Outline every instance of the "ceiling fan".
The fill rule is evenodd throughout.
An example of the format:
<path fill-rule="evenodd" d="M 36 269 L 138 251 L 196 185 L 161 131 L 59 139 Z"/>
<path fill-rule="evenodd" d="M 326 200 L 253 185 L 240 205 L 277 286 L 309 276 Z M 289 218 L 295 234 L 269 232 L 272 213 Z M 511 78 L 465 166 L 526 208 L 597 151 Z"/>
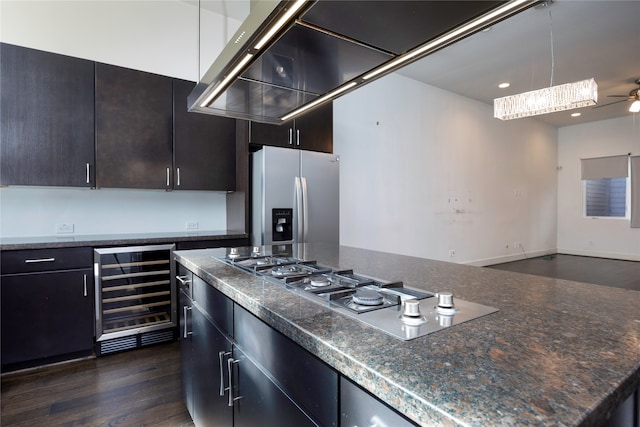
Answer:
<path fill-rule="evenodd" d="M 626 99 L 598 106 L 593 108 L 598 108 L 616 104 L 622 102 L 633 101 L 629 108 L 629 112 L 637 113 L 640 112 L 640 78 L 635 80 L 635 84 L 639 86 L 631 90 L 628 95 L 610 95 L 607 97 L 622 97 Z"/>

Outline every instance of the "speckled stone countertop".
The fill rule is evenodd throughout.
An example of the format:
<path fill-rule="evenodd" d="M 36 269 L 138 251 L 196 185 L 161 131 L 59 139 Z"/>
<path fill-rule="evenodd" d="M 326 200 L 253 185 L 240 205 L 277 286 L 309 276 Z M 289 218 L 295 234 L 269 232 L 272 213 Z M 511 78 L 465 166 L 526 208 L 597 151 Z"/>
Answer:
<path fill-rule="evenodd" d="M 406 286 L 431 291 L 451 290 L 456 298 L 500 308 L 498 312 L 409 341 L 402 341 L 331 310 L 278 285 L 228 266 L 213 258 L 225 254 L 223 249 L 177 251 L 176 259 L 249 311 L 420 425 L 427 426 L 545 426 L 600 425 L 640 384 L 640 292 L 377 252 L 340 246 L 294 245 L 292 255 L 339 268 L 351 268 L 357 272 L 386 280 L 403 280 Z"/>
<path fill-rule="evenodd" d="M 230 230 L 199 231 L 194 232 L 142 233 L 134 233 L 79 235 L 59 235 L 28 237 L 16 237 L 0 238 L 0 250 L 44 249 L 49 248 L 58 248 L 88 246 L 96 247 L 103 246 L 135 245 L 156 244 L 192 241 L 233 239 L 248 238 L 248 233 Z"/>

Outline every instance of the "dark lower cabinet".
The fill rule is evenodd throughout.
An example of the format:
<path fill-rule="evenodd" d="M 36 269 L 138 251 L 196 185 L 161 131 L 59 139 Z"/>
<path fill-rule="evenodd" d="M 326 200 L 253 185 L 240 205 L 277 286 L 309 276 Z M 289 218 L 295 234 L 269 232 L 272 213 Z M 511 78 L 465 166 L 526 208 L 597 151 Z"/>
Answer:
<path fill-rule="evenodd" d="M 193 274 L 190 291 L 180 292 L 180 317 L 183 387 L 186 404 L 196 426 L 274 426 L 337 426 L 338 412 L 338 374 L 318 359 L 232 301 L 222 293 Z M 184 279 L 184 267 L 178 265 L 177 270 Z"/>
<path fill-rule="evenodd" d="M 26 185 L 90 187 L 94 185 L 94 63 L 90 61 L 2 43 L 0 47 L 0 185 Z"/>
<path fill-rule="evenodd" d="M 0 295 L 0 308 L 1 334 L 0 353 L 3 372 L 9 371 L 91 354 L 94 340 L 94 322 L 93 309 L 94 295 L 92 261 L 92 249 L 87 247 L 69 248 L 5 251 L 0 254 Z"/>
<path fill-rule="evenodd" d="M 232 387 L 234 403 L 234 427 L 252 427 L 256 426 L 271 427 L 313 427 L 318 426 L 307 415 L 298 408 L 295 402 L 282 391 L 263 369 L 259 367 L 242 351 L 236 347 L 233 354 L 233 364 Z M 298 373 L 300 381 L 305 378 L 304 373 Z M 282 360 L 283 365 L 288 363 L 288 358 Z"/>
<path fill-rule="evenodd" d="M 198 308 L 192 309 L 193 321 L 192 352 L 194 361 L 193 378 L 193 404 L 194 408 L 193 417 L 194 423 L 198 426 L 231 426 L 233 419 L 233 408 L 228 405 L 227 398 L 229 391 L 224 389 L 228 384 L 228 370 L 225 364 L 227 357 L 231 355 L 231 343 Z"/>
<path fill-rule="evenodd" d="M 56 361 L 71 354 L 86 355 L 91 353 L 93 346 L 93 289 L 91 285 L 92 269 L 49 272 L 27 274 L 4 275 L 1 279 L 1 354 L 3 371 L 26 367 L 48 361 Z"/>
<path fill-rule="evenodd" d="M 193 418 L 194 414 L 193 393 L 193 378 L 194 366 L 192 346 L 192 335 L 193 331 L 192 316 L 193 305 L 190 296 L 181 289 L 178 293 L 179 329 L 179 338 L 181 357 L 181 384 L 182 396 L 188 411 Z"/>

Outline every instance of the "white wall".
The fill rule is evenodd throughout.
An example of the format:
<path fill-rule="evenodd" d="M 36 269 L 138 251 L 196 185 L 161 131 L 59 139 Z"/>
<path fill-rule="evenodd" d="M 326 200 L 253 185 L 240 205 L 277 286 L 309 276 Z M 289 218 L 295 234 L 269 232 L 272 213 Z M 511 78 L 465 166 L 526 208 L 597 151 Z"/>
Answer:
<path fill-rule="evenodd" d="M 529 256 L 556 252 L 557 173 L 557 130 L 532 118 L 505 122 L 494 119 L 491 106 L 438 89 L 401 76 L 392 74 L 334 101 L 334 152 L 341 156 L 340 212 L 340 244 L 436 259 L 485 265 L 524 257 L 518 241 Z M 449 249 L 455 250 L 455 257 L 449 257 Z"/>
<path fill-rule="evenodd" d="M 130 68 L 194 81 L 198 80 L 198 12 L 197 3 L 174 0 L 117 1 L 83 0 L 62 1 L 52 0 L 40 1 L 2 0 L 0 4 L 0 40 L 4 42 Z M 202 52 L 200 76 L 212 62 L 241 23 L 232 19 L 226 19 L 221 15 L 203 10 L 200 43 Z"/>
<path fill-rule="evenodd" d="M 585 158 L 632 153 L 636 155 L 640 154 L 640 115 L 630 115 L 626 117 L 560 128 L 558 139 L 558 164 L 563 168 L 558 174 L 558 231 L 557 242 L 559 252 L 571 254 L 635 260 L 640 261 L 640 229 L 631 227 L 628 219 L 594 219 L 584 217 L 580 159 Z"/>
<path fill-rule="evenodd" d="M 170 1 L 20 1 L 1 0 L 0 5 L 0 41 L 23 46 L 194 81 L 198 79 L 198 2 Z M 49 235 L 55 232 L 55 223 L 66 222 L 75 224 L 75 234 L 88 234 L 175 231 L 185 231 L 185 221 L 198 221 L 200 230 L 226 230 L 226 199 L 224 193 L 196 192 L 170 192 L 146 190 L 95 190 L 47 188 L 11 187 L 0 189 L 0 237 Z M 201 69 L 206 69 L 238 27 L 239 22 L 205 10 L 202 15 Z"/>

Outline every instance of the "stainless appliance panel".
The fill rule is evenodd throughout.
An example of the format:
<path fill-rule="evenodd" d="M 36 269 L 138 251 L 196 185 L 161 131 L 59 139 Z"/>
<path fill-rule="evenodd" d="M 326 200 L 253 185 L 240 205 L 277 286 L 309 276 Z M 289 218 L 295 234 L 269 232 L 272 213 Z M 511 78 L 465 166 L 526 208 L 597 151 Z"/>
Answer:
<path fill-rule="evenodd" d="M 272 221 L 272 209 L 290 209 L 294 208 L 295 177 L 299 174 L 299 150 L 265 146 L 264 148 L 254 154 L 253 161 L 253 244 L 257 246 L 273 244 Z M 279 243 L 292 243 L 284 241 Z"/>
<path fill-rule="evenodd" d="M 339 240 L 339 160 L 337 155 L 276 147 L 266 146 L 253 155 L 253 200 L 252 241 L 254 246 L 277 244 L 312 242 L 326 242 L 338 244 Z M 274 241 L 272 213 L 274 209 L 293 209 L 293 239 Z"/>
<path fill-rule="evenodd" d="M 307 151 L 300 151 L 301 177 L 306 178 L 306 191 L 303 195 L 306 207 L 304 227 L 304 240 L 298 243 L 320 242 L 338 244 L 339 240 L 339 159 L 338 155 Z"/>

